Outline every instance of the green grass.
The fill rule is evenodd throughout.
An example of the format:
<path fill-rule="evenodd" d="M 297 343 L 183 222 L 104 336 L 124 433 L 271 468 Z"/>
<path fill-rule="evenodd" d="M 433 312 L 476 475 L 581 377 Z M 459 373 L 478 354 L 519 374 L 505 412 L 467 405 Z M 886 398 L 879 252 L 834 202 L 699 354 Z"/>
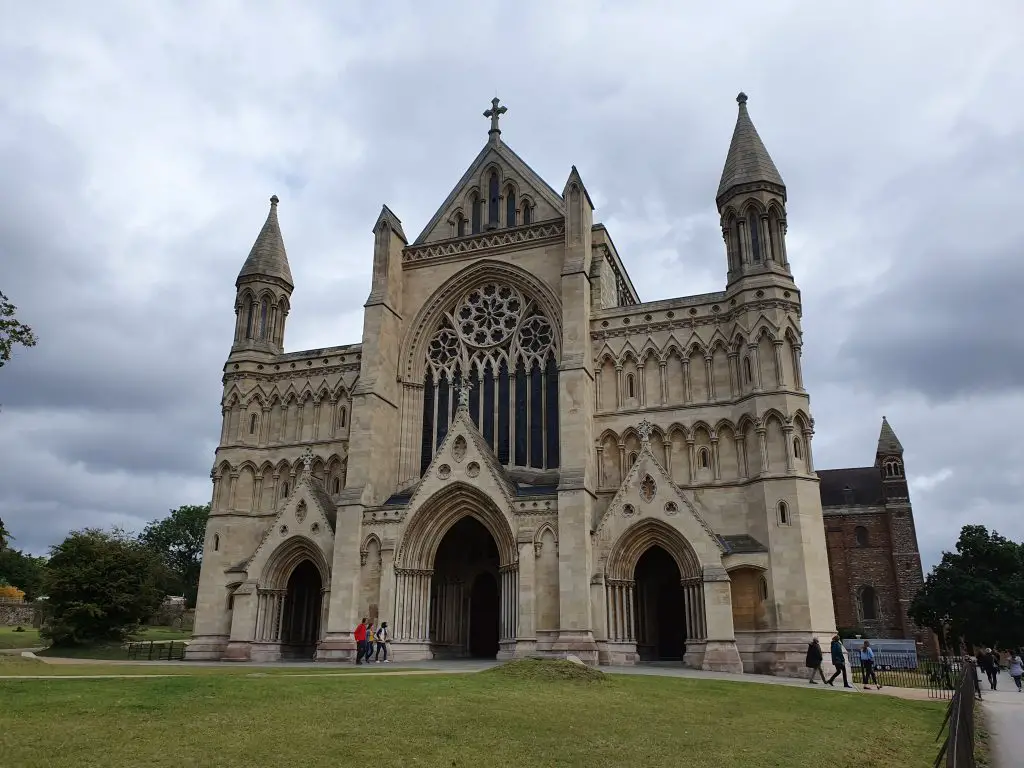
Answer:
<path fill-rule="evenodd" d="M 129 660 L 128 649 L 123 643 L 100 643 L 96 644 L 68 647 L 49 647 L 37 655 L 67 658 L 97 659 L 112 660 Z M 146 627 L 130 639 L 134 641 L 149 642 L 149 641 L 164 642 L 174 641 L 179 642 L 191 639 L 191 630 L 178 630 L 165 627 Z"/>
<path fill-rule="evenodd" d="M 34 629 L 30 626 L 23 626 L 24 632 L 15 632 L 16 627 L 0 626 L 0 649 L 9 649 L 30 648 L 39 647 L 47 644 L 40 639 L 38 629 Z"/>
<path fill-rule="evenodd" d="M 544 675 L 539 667 L 473 674 L 389 677 L 354 674 L 300 678 L 277 675 L 262 677 L 218 673 L 190 677 L 122 680 L 0 681 L 0 751 L 5 763 L 25 768 L 120 767 L 185 768 L 215 765 L 222 768 L 301 765 L 305 768 L 378 765 L 490 768 L 524 766 L 650 767 L 781 768 L 929 766 L 937 748 L 934 739 L 943 715 L 943 704 L 791 687 L 650 676 L 598 675 L 594 681 L 563 678 L 563 669 Z M 850 733 L 872 734 L 851 749 Z"/>
<path fill-rule="evenodd" d="M 213 667 L 193 665 L 185 662 L 171 662 L 143 664 L 63 663 L 58 664 L 48 663 L 41 660 L 4 655 L 0 657 L 0 677 L 11 676 L 53 676 L 66 677 L 108 675 L 125 676 L 138 675 L 213 676 L 238 676 L 259 678 L 276 676 L 311 675 L 364 674 L 410 671 L 400 667 L 378 666 L 358 668 L 351 665 L 327 663 L 314 667 L 287 666 L 273 667 L 256 667 L 246 664 Z"/>

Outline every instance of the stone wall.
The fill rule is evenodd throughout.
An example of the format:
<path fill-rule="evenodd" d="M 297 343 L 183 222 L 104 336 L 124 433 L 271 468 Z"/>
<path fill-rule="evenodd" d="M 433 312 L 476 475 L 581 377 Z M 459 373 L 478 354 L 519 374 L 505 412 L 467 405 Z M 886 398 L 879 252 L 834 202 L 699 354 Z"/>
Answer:
<path fill-rule="evenodd" d="M 826 508 L 824 517 L 837 627 L 849 629 L 857 628 L 867 636 L 879 638 L 902 638 L 906 636 L 899 584 L 894 570 L 893 553 L 894 549 L 888 512 L 884 507 L 856 508 Z M 869 586 L 874 589 L 878 599 L 877 619 L 872 620 L 864 617 L 857 601 L 862 589 Z M 858 528 L 862 528 L 867 532 L 858 539 Z"/>
<path fill-rule="evenodd" d="M 0 626 L 19 626 L 30 627 L 39 625 L 36 608 L 32 602 L 0 600 Z"/>

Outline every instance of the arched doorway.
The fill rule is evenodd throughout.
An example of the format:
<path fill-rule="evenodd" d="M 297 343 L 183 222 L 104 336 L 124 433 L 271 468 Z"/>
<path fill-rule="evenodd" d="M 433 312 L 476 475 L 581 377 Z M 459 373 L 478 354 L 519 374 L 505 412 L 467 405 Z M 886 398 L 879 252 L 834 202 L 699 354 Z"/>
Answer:
<path fill-rule="evenodd" d="M 288 579 L 281 615 L 281 656 L 296 658 L 311 658 L 315 655 L 316 647 L 320 637 L 320 625 L 323 585 L 319 570 L 309 559 L 303 559 L 293 570 Z"/>
<path fill-rule="evenodd" d="M 662 547 L 654 545 L 646 550 L 637 562 L 634 573 L 635 590 L 637 651 L 641 661 L 682 660 L 685 652 L 686 636 L 686 615 L 683 590 L 680 571 L 673 557 Z"/>
<path fill-rule="evenodd" d="M 470 598 L 468 650 L 470 656 L 477 658 L 496 658 L 499 648 L 499 588 L 495 577 L 489 572 L 481 572 L 474 580 Z"/>
<path fill-rule="evenodd" d="M 498 652 L 500 614 L 499 557 L 497 544 L 485 526 L 475 518 L 467 515 L 454 524 L 445 534 L 438 547 L 434 562 L 430 598 L 430 639 L 435 656 L 495 658 Z"/>

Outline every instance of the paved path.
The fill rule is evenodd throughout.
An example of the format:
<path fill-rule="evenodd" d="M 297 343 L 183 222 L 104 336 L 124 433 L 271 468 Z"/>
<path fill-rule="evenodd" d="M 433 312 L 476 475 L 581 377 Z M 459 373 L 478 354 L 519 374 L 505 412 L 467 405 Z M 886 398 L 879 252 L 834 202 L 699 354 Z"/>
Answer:
<path fill-rule="evenodd" d="M 1024 693 L 1018 693 L 1012 678 L 1005 672 L 1001 672 L 997 682 L 997 691 L 990 690 L 987 680 L 983 680 L 981 684 L 983 708 L 989 733 L 994 768 L 1015 768 L 1024 764 Z"/>
<path fill-rule="evenodd" d="M 0 676 L 0 679 L 91 679 L 186 676 L 188 668 L 243 668 L 253 670 L 247 676 L 262 676 L 280 669 L 309 669 L 310 673 L 290 673 L 287 677 L 311 677 L 315 676 L 356 677 L 363 675 L 407 675 L 472 673 L 496 666 L 500 662 L 467 660 L 412 662 L 396 662 L 396 669 L 374 664 L 363 670 L 330 673 L 334 663 L 312 662 L 264 663 L 202 662 L 112 661 L 88 659 L 68 659 L 53 657 L 37 657 L 47 665 L 91 665 L 96 664 L 109 666 L 154 667 L 153 674 L 137 672 L 121 675 L 114 673 L 91 675 L 38 675 Z M 636 666 L 602 666 L 599 670 L 611 674 L 661 676 L 789 686 L 843 693 L 859 693 L 859 688 L 843 689 L 841 682 L 834 688 L 823 684 L 811 685 L 803 678 L 790 678 L 765 675 L 709 672 L 684 668 L 676 664 L 645 664 Z M 164 672 L 169 664 L 182 671 L 170 676 Z M 883 689 L 882 693 L 886 693 L 891 689 Z"/>

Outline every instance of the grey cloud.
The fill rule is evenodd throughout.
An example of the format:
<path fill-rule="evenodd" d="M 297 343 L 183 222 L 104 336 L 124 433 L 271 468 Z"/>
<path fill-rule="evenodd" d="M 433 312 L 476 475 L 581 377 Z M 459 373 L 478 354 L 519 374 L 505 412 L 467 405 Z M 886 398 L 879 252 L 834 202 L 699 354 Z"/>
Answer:
<path fill-rule="evenodd" d="M 805 301 L 805 371 L 817 425 L 815 460 L 819 467 L 871 464 L 881 413 L 889 415 L 904 442 L 912 475 L 953 474 L 932 489 L 915 492 L 915 509 L 926 560 L 951 543 L 962 520 L 978 518 L 1014 533 L 1021 456 L 989 451 L 990 435 L 948 427 L 959 419 L 1021 424 L 1020 345 L 1011 316 L 1021 283 L 1014 265 L 1024 243 L 1013 198 L 1020 179 L 1022 108 L 1005 99 L 1005 80 L 1019 68 L 1009 24 L 994 30 L 967 7 L 870 6 L 852 23 L 838 2 L 801 15 L 739 5 L 670 13 L 652 2 L 588 12 L 521 2 L 512 16 L 495 6 L 400 5 L 351 17 L 327 3 L 278 12 L 256 7 L 241 18 L 214 2 L 186 9 L 124 2 L 41 13 L 29 3 L 13 8 L 0 35 L 0 160 L 9 194 L 0 208 L 0 284 L 39 333 L 40 344 L 0 371 L 0 514 L 24 546 L 40 552 L 72 528 L 113 522 L 137 526 L 181 503 L 204 503 L 219 425 L 220 375 L 232 333 L 235 277 L 276 193 L 296 286 L 287 335 L 289 350 L 354 342 L 361 338 L 361 307 L 368 293 L 373 223 L 383 202 L 399 215 L 410 238 L 418 233 L 487 138 L 483 111 L 495 90 L 508 106 L 502 137 L 558 191 L 575 163 L 645 300 L 722 288 L 726 263 L 713 198 L 736 115 L 735 92 L 746 90 L 755 123 L 789 186 L 790 257 Z M 1019 17 L 1013 0 L 999 0 L 990 17 Z M 948 55 L 948 36 L 955 35 L 964 61 Z M 838 17 L 848 34 L 831 35 Z"/>

